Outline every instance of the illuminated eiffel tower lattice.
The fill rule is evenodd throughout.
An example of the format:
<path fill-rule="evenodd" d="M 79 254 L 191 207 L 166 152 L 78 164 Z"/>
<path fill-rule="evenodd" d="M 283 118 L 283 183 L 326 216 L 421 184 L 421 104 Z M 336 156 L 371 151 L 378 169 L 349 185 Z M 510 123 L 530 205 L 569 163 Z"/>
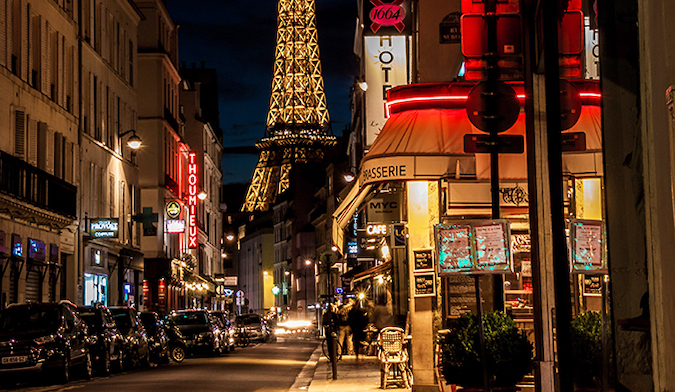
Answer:
<path fill-rule="evenodd" d="M 323 160 L 325 148 L 336 145 L 336 138 L 330 132 L 329 121 L 320 62 L 315 19 L 315 0 L 279 0 L 274 68 L 269 112 L 267 117 L 265 137 L 255 144 L 260 151 L 260 156 L 253 175 L 242 210 L 247 212 L 266 211 L 275 200 L 277 195 L 287 190 L 290 184 L 290 172 L 294 164 Z"/>

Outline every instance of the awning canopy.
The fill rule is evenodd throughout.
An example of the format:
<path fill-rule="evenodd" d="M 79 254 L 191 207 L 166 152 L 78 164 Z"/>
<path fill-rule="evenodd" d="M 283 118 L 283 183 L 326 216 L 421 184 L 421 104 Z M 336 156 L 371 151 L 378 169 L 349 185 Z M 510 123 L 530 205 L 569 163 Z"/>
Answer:
<path fill-rule="evenodd" d="M 378 275 L 383 273 L 391 269 L 393 264 L 392 261 L 388 261 L 381 264 L 375 266 L 369 269 L 354 275 L 354 282 L 356 282 Z"/>
<path fill-rule="evenodd" d="M 362 161 L 358 178 L 353 187 L 333 215 L 333 242 L 340 249 L 343 245 L 343 230 L 374 184 L 416 180 L 437 180 L 444 177 L 463 178 L 467 176 L 480 180 L 490 179 L 490 153 L 464 153 L 464 136 L 468 134 L 486 134 L 475 127 L 468 118 L 464 105 L 467 92 L 471 87 L 463 84 L 424 84 L 400 86 L 388 91 L 388 107 L 391 114 L 377 138 Z M 600 95 L 597 83 L 582 83 L 577 84 L 583 104 L 580 117 L 576 124 L 563 133 L 582 132 L 586 135 L 586 153 L 596 153 L 602 150 Z M 499 180 L 527 180 L 527 150 L 520 154 L 499 154 Z M 521 112 L 515 124 L 500 135 L 519 135 L 525 137 L 525 113 Z M 522 90 L 522 85 L 513 84 L 514 88 L 519 94 Z M 420 98 L 414 96 L 417 90 L 428 96 Z"/>
<path fill-rule="evenodd" d="M 342 252 L 342 248 L 344 241 L 344 230 L 359 206 L 370 192 L 373 185 L 371 184 L 367 184 L 362 186 L 359 178 L 357 178 L 351 188 L 348 194 L 335 211 L 332 216 L 333 223 L 332 226 L 332 237 L 334 245 L 337 246 L 339 251 Z"/>

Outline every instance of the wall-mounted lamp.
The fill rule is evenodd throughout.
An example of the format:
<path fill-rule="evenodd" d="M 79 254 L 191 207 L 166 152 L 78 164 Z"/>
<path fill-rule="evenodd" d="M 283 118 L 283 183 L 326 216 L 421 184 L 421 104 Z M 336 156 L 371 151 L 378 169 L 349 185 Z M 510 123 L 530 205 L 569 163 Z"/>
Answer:
<path fill-rule="evenodd" d="M 366 92 L 368 88 L 368 84 L 364 81 L 359 81 L 358 84 L 359 88 L 364 92 Z"/>
<path fill-rule="evenodd" d="M 199 200 L 205 200 L 207 197 L 207 193 L 203 191 L 201 191 L 197 196 Z"/>
<path fill-rule="evenodd" d="M 131 138 L 130 136 L 127 142 L 127 146 L 133 150 L 137 150 L 138 149 L 142 146 L 142 141 L 140 137 L 136 135 L 136 134 L 135 130 L 130 130 L 126 131 L 117 135 L 121 138 L 130 133 L 132 133 L 132 134 Z"/>
<path fill-rule="evenodd" d="M 346 182 L 351 183 L 355 178 L 355 177 L 354 173 L 350 172 L 345 174 L 344 173 L 344 178 Z"/>
<path fill-rule="evenodd" d="M 228 241 L 232 241 L 234 239 L 234 235 L 230 234 L 229 233 L 226 237 L 226 238 Z"/>

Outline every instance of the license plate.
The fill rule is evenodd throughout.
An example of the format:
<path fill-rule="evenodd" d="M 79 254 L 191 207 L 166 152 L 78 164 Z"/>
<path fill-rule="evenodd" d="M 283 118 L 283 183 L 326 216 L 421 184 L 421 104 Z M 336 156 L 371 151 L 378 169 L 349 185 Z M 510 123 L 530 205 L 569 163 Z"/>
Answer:
<path fill-rule="evenodd" d="M 12 357 L 3 357 L 2 360 L 2 365 L 9 364 L 23 363 L 27 362 L 27 356 L 14 356 Z"/>

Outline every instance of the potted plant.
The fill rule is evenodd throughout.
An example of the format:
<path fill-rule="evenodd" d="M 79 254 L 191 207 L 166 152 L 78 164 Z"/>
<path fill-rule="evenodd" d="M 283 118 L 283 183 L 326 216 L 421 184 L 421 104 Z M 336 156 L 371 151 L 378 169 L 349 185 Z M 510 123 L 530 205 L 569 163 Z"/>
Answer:
<path fill-rule="evenodd" d="M 579 315 L 572 320 L 571 325 L 571 354 L 574 359 L 572 363 L 573 379 L 574 386 L 576 391 L 595 391 L 599 390 L 601 374 L 602 374 L 602 326 L 601 315 L 597 312 L 589 311 Z"/>
<path fill-rule="evenodd" d="M 483 324 L 484 328 L 488 377 L 491 390 L 517 390 L 516 385 L 527 374 L 533 369 L 533 347 L 523 332 L 517 328 L 514 321 L 507 315 L 502 312 L 495 312 L 484 313 Z M 459 385 L 465 389 L 476 388 L 482 390 L 483 385 L 482 364 L 480 353 L 478 321 L 478 314 L 468 314 L 453 320 L 449 326 L 450 332 L 441 339 L 441 356 L 440 363 L 442 373 L 447 383 Z"/>

